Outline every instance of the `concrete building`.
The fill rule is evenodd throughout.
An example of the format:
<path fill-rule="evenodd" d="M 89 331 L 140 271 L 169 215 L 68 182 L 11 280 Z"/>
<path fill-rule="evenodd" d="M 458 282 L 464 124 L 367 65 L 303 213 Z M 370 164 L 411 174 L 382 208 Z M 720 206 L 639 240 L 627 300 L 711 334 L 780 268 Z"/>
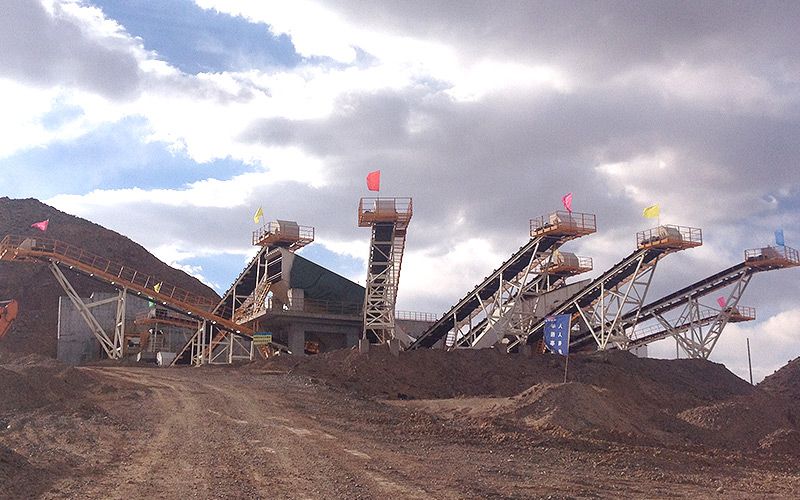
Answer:
<path fill-rule="evenodd" d="M 255 318 L 256 331 L 272 333 L 275 340 L 288 346 L 293 353 L 303 354 L 307 347 L 323 352 L 357 345 L 362 329 L 362 306 L 365 292 L 363 287 L 299 255 L 284 249 L 274 249 L 268 257 L 268 268 L 279 261 L 280 271 L 271 273 L 271 283 L 261 315 Z"/>
<path fill-rule="evenodd" d="M 103 359 L 105 356 L 100 344 L 94 336 L 81 315 L 67 296 L 61 296 L 59 300 L 57 336 L 57 359 L 65 364 L 78 365 L 97 360 Z M 116 321 L 116 302 L 111 300 L 106 303 L 91 307 L 92 313 L 106 332 L 113 335 Z M 133 323 L 137 314 L 148 310 L 148 302 L 129 295 L 126 302 L 126 330 L 133 327 Z M 116 298 L 117 293 L 95 292 L 85 302 L 90 304 Z"/>

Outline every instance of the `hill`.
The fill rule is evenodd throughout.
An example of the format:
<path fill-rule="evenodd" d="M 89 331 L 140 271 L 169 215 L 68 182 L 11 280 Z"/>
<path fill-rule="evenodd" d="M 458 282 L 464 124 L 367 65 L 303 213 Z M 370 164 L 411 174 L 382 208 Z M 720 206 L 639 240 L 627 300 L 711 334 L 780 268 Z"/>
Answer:
<path fill-rule="evenodd" d="M 127 265 L 194 293 L 216 301 L 220 297 L 210 288 L 195 278 L 162 262 L 143 247 L 123 235 L 81 218 L 62 212 L 35 199 L 10 199 L 4 196 L 0 201 L 0 239 L 8 234 L 39 236 L 64 241 L 116 262 Z M 46 265 L 34 263 L 0 262 L 0 299 L 17 299 L 20 304 L 20 315 L 12 329 L 0 342 L 3 349 L 24 354 L 35 353 L 52 357 L 56 356 L 58 305 L 58 297 L 65 294 Z M 114 291 L 112 287 L 83 276 L 69 274 L 70 282 L 82 296 L 87 296 L 96 291 Z M 32 223 L 48 219 L 50 222 L 46 233 L 30 227 Z"/>

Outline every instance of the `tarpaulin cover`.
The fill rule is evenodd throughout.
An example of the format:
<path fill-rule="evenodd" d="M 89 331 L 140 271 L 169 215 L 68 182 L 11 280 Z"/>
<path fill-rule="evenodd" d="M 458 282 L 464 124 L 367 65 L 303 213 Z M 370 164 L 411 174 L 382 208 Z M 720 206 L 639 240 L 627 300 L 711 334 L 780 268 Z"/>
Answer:
<path fill-rule="evenodd" d="M 299 255 L 294 254 L 291 270 L 289 282 L 289 288 L 304 290 L 304 298 L 350 303 L 363 303 L 365 291 L 363 287 Z"/>

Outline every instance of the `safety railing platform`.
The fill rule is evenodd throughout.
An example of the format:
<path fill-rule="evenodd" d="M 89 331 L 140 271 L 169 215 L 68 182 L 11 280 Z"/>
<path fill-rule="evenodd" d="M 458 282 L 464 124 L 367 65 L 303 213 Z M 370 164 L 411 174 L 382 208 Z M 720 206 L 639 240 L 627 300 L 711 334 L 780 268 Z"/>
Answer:
<path fill-rule="evenodd" d="M 684 249 L 701 246 L 703 241 L 701 229 L 686 226 L 666 225 L 662 225 L 642 231 L 636 233 L 637 248 L 643 248 Z"/>
<path fill-rule="evenodd" d="M 596 232 L 596 214 L 561 211 L 556 211 L 546 216 L 542 216 L 530 220 L 530 236 L 533 237 L 547 235 L 559 236 L 570 235 L 582 236 Z"/>

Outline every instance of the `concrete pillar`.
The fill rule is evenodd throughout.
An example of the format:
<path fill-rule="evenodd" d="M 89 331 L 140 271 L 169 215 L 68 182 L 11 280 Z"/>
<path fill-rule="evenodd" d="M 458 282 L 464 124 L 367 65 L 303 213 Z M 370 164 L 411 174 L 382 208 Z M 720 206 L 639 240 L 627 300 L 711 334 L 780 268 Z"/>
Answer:
<path fill-rule="evenodd" d="M 394 356 L 397 357 L 399 356 L 400 348 L 400 343 L 399 339 L 393 338 L 388 341 L 389 349 L 390 353 Z"/>
<path fill-rule="evenodd" d="M 288 336 L 288 346 L 294 355 L 303 355 L 304 353 L 305 333 L 303 328 L 297 325 L 291 325 L 289 329 Z"/>
<path fill-rule="evenodd" d="M 362 354 L 366 354 L 369 352 L 370 344 L 369 340 L 365 338 L 361 338 L 358 342 L 359 352 Z"/>

